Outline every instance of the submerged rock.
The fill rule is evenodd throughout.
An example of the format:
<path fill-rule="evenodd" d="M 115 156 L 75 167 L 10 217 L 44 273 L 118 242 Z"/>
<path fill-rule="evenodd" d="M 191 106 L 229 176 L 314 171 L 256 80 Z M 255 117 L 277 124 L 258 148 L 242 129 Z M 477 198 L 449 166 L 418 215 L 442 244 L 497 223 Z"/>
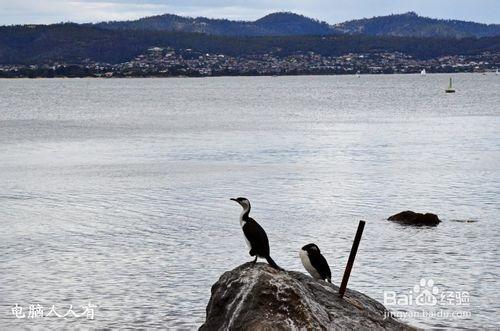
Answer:
<path fill-rule="evenodd" d="M 299 272 L 289 271 L 279 271 L 263 263 L 246 263 L 230 271 L 224 273 L 211 289 L 212 294 L 206 310 L 207 314 L 205 323 L 201 326 L 199 330 L 328 330 L 337 329 L 364 330 L 416 330 L 390 317 L 384 319 L 385 307 L 380 303 L 361 293 L 348 289 L 343 299 L 338 297 L 338 287 L 332 284 L 316 280 Z"/>
<path fill-rule="evenodd" d="M 457 219 L 451 219 L 453 220 L 449 220 L 453 222 L 466 223 L 474 223 L 478 222 L 478 220 L 470 219 L 463 219 L 465 220 Z"/>
<path fill-rule="evenodd" d="M 421 214 L 423 213 L 418 213 L 411 211 L 404 211 L 397 214 L 390 216 L 387 220 L 413 225 L 423 225 L 436 226 L 441 222 L 437 215 L 431 213 Z"/>

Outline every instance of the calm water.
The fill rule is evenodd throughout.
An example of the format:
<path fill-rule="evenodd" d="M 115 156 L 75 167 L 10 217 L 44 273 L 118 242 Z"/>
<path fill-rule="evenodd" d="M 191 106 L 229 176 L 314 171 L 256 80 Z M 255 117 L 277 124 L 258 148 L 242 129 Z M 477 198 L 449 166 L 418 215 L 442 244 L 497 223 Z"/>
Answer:
<path fill-rule="evenodd" d="M 441 291 L 469 292 L 470 307 L 445 307 L 445 311 L 470 310 L 471 318 L 412 318 L 408 321 L 420 327 L 500 328 L 499 244 L 500 158 L 500 77 L 495 75 L 455 74 L 456 95 L 445 95 L 448 75 L 294 77 L 102 80 L 90 79 L 0 80 L 0 329 L 33 328 L 195 328 L 203 322 L 211 286 L 223 272 L 250 260 L 238 222 L 240 208 L 228 198 L 242 195 L 252 200 L 254 216 L 269 233 L 273 258 L 286 269 L 303 270 L 297 252 L 302 245 L 315 241 L 331 263 L 334 282 L 339 284 L 359 219 L 368 221 L 349 286 L 382 301 L 384 289 L 406 294 L 421 278 L 432 279 Z M 403 227 L 383 219 L 405 209 L 436 213 L 445 221 L 436 228 Z M 89 300 L 97 306 L 94 320 L 74 316 L 27 319 L 29 305 L 41 304 L 47 314 L 53 304 L 59 314 L 65 314 L 71 304 L 78 315 Z M 17 304 L 23 307 L 27 317 L 17 320 L 10 310 Z M 416 311 L 422 307 L 398 306 L 393 311 Z M 467 224 L 453 220 L 475 220 Z"/>

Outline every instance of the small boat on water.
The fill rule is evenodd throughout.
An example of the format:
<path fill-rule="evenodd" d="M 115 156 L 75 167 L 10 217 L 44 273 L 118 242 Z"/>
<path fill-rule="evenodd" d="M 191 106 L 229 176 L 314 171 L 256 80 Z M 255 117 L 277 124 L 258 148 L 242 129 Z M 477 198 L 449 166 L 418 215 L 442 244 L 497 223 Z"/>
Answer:
<path fill-rule="evenodd" d="M 445 91 L 445 93 L 455 93 L 455 90 L 452 85 L 452 79 L 450 76 L 449 84 L 448 88 Z"/>
<path fill-rule="evenodd" d="M 424 70 L 423 68 L 420 74 L 422 75 L 426 75 L 426 71 L 424 67 Z"/>

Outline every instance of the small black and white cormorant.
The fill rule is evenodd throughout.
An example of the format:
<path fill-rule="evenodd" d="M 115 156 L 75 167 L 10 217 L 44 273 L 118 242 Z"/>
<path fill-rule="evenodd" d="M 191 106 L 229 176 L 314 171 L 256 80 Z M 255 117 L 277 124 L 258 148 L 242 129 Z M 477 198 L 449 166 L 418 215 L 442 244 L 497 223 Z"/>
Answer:
<path fill-rule="evenodd" d="M 243 210 L 240 216 L 240 224 L 242 228 L 247 245 L 250 250 L 249 252 L 250 256 L 255 256 L 255 260 L 252 262 L 256 263 L 258 257 L 266 259 L 271 266 L 277 269 L 282 270 L 274 261 L 270 256 L 270 249 L 267 235 L 263 228 L 253 219 L 249 215 L 251 207 L 249 200 L 242 197 L 229 199 L 235 201 L 242 206 Z"/>
<path fill-rule="evenodd" d="M 302 263 L 305 268 L 313 278 L 317 279 L 326 280 L 331 283 L 331 271 L 327 261 L 321 253 L 319 248 L 316 244 L 313 243 L 303 246 L 299 253 Z"/>

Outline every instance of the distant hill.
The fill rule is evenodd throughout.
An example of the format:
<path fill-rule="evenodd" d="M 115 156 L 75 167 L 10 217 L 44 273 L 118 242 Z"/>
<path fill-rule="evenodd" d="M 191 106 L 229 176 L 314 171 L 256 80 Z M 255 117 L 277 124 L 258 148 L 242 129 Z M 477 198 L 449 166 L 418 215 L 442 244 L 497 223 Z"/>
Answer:
<path fill-rule="evenodd" d="M 153 46 L 181 49 L 192 49 L 199 52 L 237 56 L 270 53 L 281 56 L 297 53 L 312 52 L 327 56 L 335 56 L 352 53 L 401 52 L 420 59 L 448 55 L 477 55 L 483 52 L 500 52 L 500 25 L 488 25 L 469 22 L 425 18 L 412 13 L 363 19 L 332 25 L 300 15 L 280 12 L 268 15 L 252 22 L 202 18 L 189 18 L 170 14 L 145 18 L 133 21 L 107 22 L 92 24 L 67 23 L 63 24 L 0 26 L 0 64 L 36 64 L 60 62 L 81 63 L 87 60 L 117 63 L 128 61 Z"/>
<path fill-rule="evenodd" d="M 203 33 L 213 35 L 240 36 L 268 36 L 311 35 L 327 35 L 335 32 L 329 24 L 300 15 L 287 12 L 280 12 L 267 15 L 256 21 L 251 22 L 247 21 L 232 21 L 225 19 L 211 19 L 203 17 L 192 18 L 168 14 L 143 18 L 132 21 L 122 21 L 106 22 L 95 24 L 95 26 L 106 29 L 115 30 L 149 30 L 162 31 Z"/>
<path fill-rule="evenodd" d="M 500 35 L 500 24 L 484 24 L 455 20 L 434 19 L 420 16 L 413 12 L 403 14 L 375 17 L 349 21 L 334 25 L 334 29 L 338 32 L 350 34 L 364 34 L 378 36 L 425 37 L 449 37 L 454 38 L 477 37 L 488 37 Z"/>
<path fill-rule="evenodd" d="M 193 32 L 214 35 L 237 36 L 280 36 L 350 34 L 363 34 L 379 36 L 423 37 L 444 38 L 488 37 L 500 35 L 500 24 L 485 24 L 455 20 L 445 20 L 422 17 L 413 12 L 402 14 L 383 16 L 349 21 L 333 25 L 300 15 L 288 12 L 279 12 L 270 14 L 255 21 L 234 21 L 223 19 L 211 19 L 203 17 L 192 18 L 168 14 L 143 18 L 132 21 L 124 21 L 104 22 L 95 24 L 96 27 L 112 30 L 147 30 L 181 32 Z"/>
<path fill-rule="evenodd" d="M 286 56 L 298 53 L 312 52 L 326 56 L 335 56 L 351 53 L 401 52 L 419 59 L 433 58 L 444 55 L 476 55 L 486 51 L 500 53 L 500 36 L 494 37 L 453 39 L 403 37 L 352 35 L 308 36 L 261 36 L 257 37 L 239 36 L 220 36 L 195 33 L 141 30 L 111 30 L 87 25 L 67 24 L 12 26 L 0 27 L 0 64 L 41 64 L 58 62 L 69 63 L 82 63 L 87 60 L 112 63 L 120 63 L 128 61 L 153 46 L 178 49 L 191 49 L 200 53 L 223 54 L 234 56 L 245 56 L 257 54 L 273 54 L 279 56 Z"/>

